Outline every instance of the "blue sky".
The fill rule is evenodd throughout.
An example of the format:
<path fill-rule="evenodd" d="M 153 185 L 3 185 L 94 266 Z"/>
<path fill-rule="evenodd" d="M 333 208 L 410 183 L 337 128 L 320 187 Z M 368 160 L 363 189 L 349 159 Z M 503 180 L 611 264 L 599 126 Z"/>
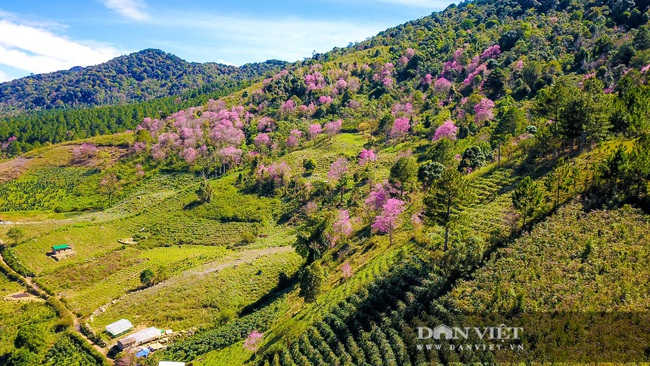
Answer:
<path fill-rule="evenodd" d="M 361 41 L 385 29 L 445 8 L 453 1 L 447 0 L 302 0 L 251 1 L 191 0 L 0 0 L 0 82 L 28 75 L 102 63 L 114 57 L 148 48 L 159 48 L 189 61 L 204 62 L 212 61 L 240 65 L 245 63 L 275 59 L 293 61 L 311 56 L 313 51 L 326 52 L 336 46 L 343 47 L 350 42 Z"/>

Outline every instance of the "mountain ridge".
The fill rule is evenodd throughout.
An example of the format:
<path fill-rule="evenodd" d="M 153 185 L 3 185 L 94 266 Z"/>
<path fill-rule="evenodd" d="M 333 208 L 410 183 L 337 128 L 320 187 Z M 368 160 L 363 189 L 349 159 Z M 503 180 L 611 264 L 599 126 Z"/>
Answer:
<path fill-rule="evenodd" d="M 172 96 L 224 80 L 240 80 L 261 75 L 268 69 L 285 65 L 283 61 L 273 60 L 236 66 L 226 65 L 215 62 L 200 63 L 187 61 L 173 54 L 157 49 L 150 48 L 117 57 L 100 64 L 84 67 L 76 66 L 69 69 L 47 73 L 32 75 L 0 84 L 0 116 L 13 115 L 28 111 L 35 111 L 68 108 L 77 108 L 124 104 L 146 101 L 161 97 Z"/>

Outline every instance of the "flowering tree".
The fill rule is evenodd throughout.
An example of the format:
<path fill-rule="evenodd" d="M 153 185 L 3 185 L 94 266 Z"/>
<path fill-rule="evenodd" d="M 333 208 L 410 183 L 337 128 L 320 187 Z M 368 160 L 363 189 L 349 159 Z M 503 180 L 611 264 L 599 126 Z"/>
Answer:
<path fill-rule="evenodd" d="M 391 138 L 397 139 L 405 137 L 408 133 L 410 129 L 410 123 L 409 118 L 397 118 L 394 122 L 392 127 L 390 133 L 389 132 Z"/>
<path fill-rule="evenodd" d="M 371 162 L 375 162 L 377 158 L 376 159 L 376 155 L 372 149 L 364 149 L 360 152 L 359 157 L 359 166 L 363 166 Z"/>
<path fill-rule="evenodd" d="M 350 219 L 348 210 L 339 210 L 338 215 L 336 220 L 333 224 L 331 229 L 332 233 L 328 236 L 330 244 L 333 248 L 337 244 L 342 240 L 346 240 L 353 232 L 353 227 Z"/>
<path fill-rule="evenodd" d="M 259 348 L 261 342 L 263 338 L 263 334 L 256 330 L 253 330 L 247 337 L 244 343 L 244 348 L 252 352 L 256 352 Z"/>
<path fill-rule="evenodd" d="M 496 44 L 489 47 L 481 54 L 480 58 L 484 60 L 487 59 L 492 58 L 499 55 L 501 53 L 500 46 Z"/>
<path fill-rule="evenodd" d="M 393 192 L 392 188 L 389 186 L 387 180 L 382 183 L 378 183 L 374 185 L 368 197 L 364 202 L 369 209 L 373 211 L 377 211 L 381 210 L 383 206 L 388 200 Z"/>
<path fill-rule="evenodd" d="M 339 133 L 342 126 L 343 121 L 340 119 L 336 121 L 328 122 L 325 126 L 324 130 L 327 135 L 330 139 L 335 135 Z"/>
<path fill-rule="evenodd" d="M 333 99 L 331 96 L 324 95 L 320 97 L 319 98 L 319 102 L 324 105 L 332 103 Z"/>
<path fill-rule="evenodd" d="M 451 120 L 447 120 L 440 126 L 436 130 L 432 141 L 437 141 L 443 138 L 447 138 L 451 140 L 455 140 L 456 138 L 457 128 Z"/>
<path fill-rule="evenodd" d="M 345 79 L 340 79 L 336 82 L 335 87 L 339 92 L 342 92 L 347 89 L 348 85 L 348 84 Z"/>
<path fill-rule="evenodd" d="M 286 141 L 286 146 L 291 149 L 295 148 L 299 145 L 300 139 L 302 136 L 302 131 L 296 129 L 292 129 L 294 130 L 291 130 L 290 134 Z"/>
<path fill-rule="evenodd" d="M 243 151 L 231 146 L 232 147 L 227 147 L 219 150 L 219 155 L 221 159 L 222 164 L 231 167 L 240 164 L 242 159 Z"/>
<path fill-rule="evenodd" d="M 193 148 L 192 147 L 188 147 L 183 150 L 181 155 L 188 165 L 193 165 L 198 155 L 197 151 Z"/>
<path fill-rule="evenodd" d="M 346 173 L 349 171 L 348 166 L 348 162 L 346 158 L 341 157 L 331 164 L 330 169 L 328 173 L 328 178 L 332 180 L 337 181 Z"/>
<path fill-rule="evenodd" d="M 494 116 L 492 108 L 494 108 L 495 105 L 493 101 L 487 98 L 483 98 L 479 103 L 475 105 L 474 109 L 475 111 L 475 115 L 476 123 L 480 125 L 482 123 L 489 120 L 493 120 Z"/>
<path fill-rule="evenodd" d="M 314 140 L 321 132 L 322 134 L 322 126 L 319 124 L 312 124 L 309 126 L 309 130 L 310 140 Z"/>
<path fill-rule="evenodd" d="M 271 140 L 268 134 L 266 133 L 260 133 L 255 137 L 254 142 L 254 144 L 259 148 L 266 147 L 270 146 L 271 142 Z"/>
<path fill-rule="evenodd" d="M 73 162 L 83 162 L 93 157 L 97 154 L 98 149 L 97 149 L 96 145 L 87 143 L 83 143 L 83 144 L 79 146 L 74 148 L 72 152 L 73 158 Z M 15 141 L 15 139 L 11 141 Z"/>
<path fill-rule="evenodd" d="M 274 122 L 271 118 L 267 117 L 262 117 L 264 118 L 261 118 L 257 125 L 258 131 L 263 132 L 269 132 L 273 130 L 274 126 Z"/>
<path fill-rule="evenodd" d="M 341 271 L 343 278 L 345 278 L 346 279 L 351 277 L 353 273 L 351 267 L 347 261 L 341 266 Z"/>
<path fill-rule="evenodd" d="M 280 109 L 282 113 L 288 113 L 293 112 L 296 108 L 295 102 L 293 100 L 289 99 L 281 105 Z"/>
<path fill-rule="evenodd" d="M 400 223 L 400 215 L 403 211 L 404 202 L 398 199 L 391 198 L 383 205 L 381 213 L 375 217 L 375 221 L 372 225 L 372 229 L 378 232 L 390 234 L 389 235 L 390 244 L 392 245 L 393 233 Z"/>
<path fill-rule="evenodd" d="M 435 81 L 434 85 L 434 89 L 437 94 L 443 94 L 445 95 L 449 92 L 450 88 L 451 90 L 452 82 L 443 77 L 441 77 Z"/>

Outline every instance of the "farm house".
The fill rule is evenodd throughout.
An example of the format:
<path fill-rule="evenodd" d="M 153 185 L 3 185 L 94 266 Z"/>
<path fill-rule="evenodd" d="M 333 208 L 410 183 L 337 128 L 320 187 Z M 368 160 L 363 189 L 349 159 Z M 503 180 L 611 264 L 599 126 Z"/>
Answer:
<path fill-rule="evenodd" d="M 162 331 L 154 327 L 150 327 L 129 336 L 118 341 L 117 345 L 120 350 L 123 350 L 130 347 L 137 346 L 157 339 L 162 335 Z"/>
<path fill-rule="evenodd" d="M 116 337 L 125 333 L 133 329 L 133 326 L 129 320 L 125 319 L 121 319 L 117 321 L 106 326 L 106 332 L 112 337 Z"/>

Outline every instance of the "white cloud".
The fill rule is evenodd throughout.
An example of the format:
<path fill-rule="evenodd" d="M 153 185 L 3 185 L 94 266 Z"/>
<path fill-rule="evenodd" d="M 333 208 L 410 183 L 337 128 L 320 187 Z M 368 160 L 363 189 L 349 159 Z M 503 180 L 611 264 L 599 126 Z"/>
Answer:
<path fill-rule="evenodd" d="M 70 68 L 74 66 L 86 66 L 106 62 L 122 53 L 110 45 L 76 41 L 56 34 L 49 30 L 37 26 L 22 24 L 13 20 L 0 19 L 0 64 L 34 73 L 50 72 Z"/>
<path fill-rule="evenodd" d="M 385 29 L 385 24 L 332 20 L 313 20 L 295 17 L 270 20 L 232 16 L 212 16 L 204 14 L 177 14 L 173 17 L 157 16 L 153 22 L 166 27 L 174 26 L 178 29 L 184 29 L 205 39 L 203 47 L 212 54 L 217 54 L 223 59 L 228 59 L 240 64 L 254 60 L 278 59 L 292 61 L 311 56 L 313 51 L 326 52 L 337 46 L 342 47 L 347 46 L 350 42 L 361 41 Z"/>
<path fill-rule="evenodd" d="M 115 11 L 123 16 L 134 20 L 141 21 L 149 19 L 149 15 L 145 13 L 142 9 L 144 7 L 144 3 L 140 0 L 103 0 L 104 5 L 108 8 Z"/>
<path fill-rule="evenodd" d="M 11 79 L 7 74 L 2 71 L 0 71 L 0 83 L 2 83 L 11 80 Z"/>

